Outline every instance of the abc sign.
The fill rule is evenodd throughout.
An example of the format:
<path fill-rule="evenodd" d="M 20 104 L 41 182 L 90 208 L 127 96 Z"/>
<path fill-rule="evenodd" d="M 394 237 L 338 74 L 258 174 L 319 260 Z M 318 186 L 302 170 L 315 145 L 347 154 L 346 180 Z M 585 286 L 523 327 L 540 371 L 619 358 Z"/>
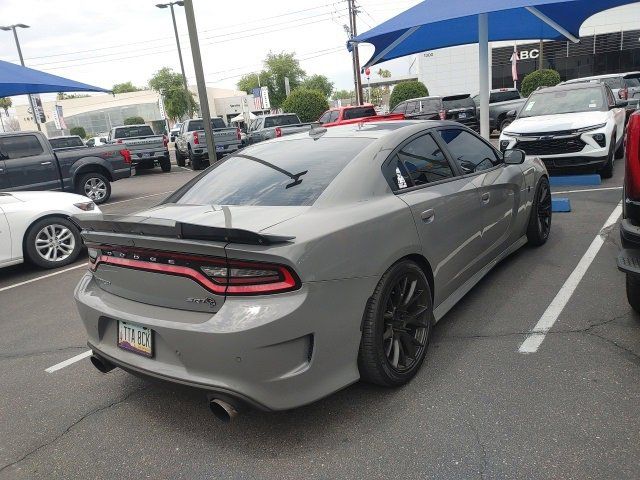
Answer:
<path fill-rule="evenodd" d="M 539 49 L 533 49 L 526 51 L 528 50 L 521 51 L 518 53 L 519 57 L 520 60 L 535 59 L 539 58 L 539 53 L 540 55 Z"/>

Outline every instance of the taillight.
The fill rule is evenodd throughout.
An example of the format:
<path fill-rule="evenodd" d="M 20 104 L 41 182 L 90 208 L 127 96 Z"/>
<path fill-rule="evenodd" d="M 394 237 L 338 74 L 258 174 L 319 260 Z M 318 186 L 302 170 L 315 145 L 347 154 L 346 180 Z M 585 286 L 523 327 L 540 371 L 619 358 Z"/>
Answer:
<path fill-rule="evenodd" d="M 440 120 L 445 120 L 446 118 L 446 111 L 444 110 L 440 110 L 439 113 Z"/>
<path fill-rule="evenodd" d="M 131 164 L 132 162 L 132 157 L 130 151 L 126 149 L 123 149 L 119 151 L 124 160 L 124 163 L 127 164 Z"/>
<path fill-rule="evenodd" d="M 276 127 L 275 130 L 275 137 L 277 138 L 282 137 L 282 131 L 280 127 Z"/>
<path fill-rule="evenodd" d="M 619 99 L 628 100 L 628 89 L 626 86 L 625 88 L 621 88 L 618 92 Z"/>
<path fill-rule="evenodd" d="M 163 134 L 163 145 L 165 148 L 168 147 L 168 140 L 167 136 Z"/>
<path fill-rule="evenodd" d="M 240 141 L 241 139 L 241 132 L 240 128 L 236 128 L 236 132 L 237 140 Z"/>
<path fill-rule="evenodd" d="M 116 143 L 121 144 L 123 143 L 123 140 L 122 139 L 118 139 L 116 142 Z"/>
<path fill-rule="evenodd" d="M 194 144 L 199 145 L 199 136 L 198 132 L 193 131 L 193 140 Z"/>
<path fill-rule="evenodd" d="M 254 295 L 280 293 L 297 289 L 301 286 L 299 279 L 289 267 L 278 264 L 232 260 L 217 257 L 195 256 L 169 252 L 161 252 L 117 246 L 89 246 L 90 269 L 95 271 L 101 263 L 127 268 L 187 277 L 213 293 L 224 295 Z"/>
<path fill-rule="evenodd" d="M 625 188 L 627 197 L 632 200 L 636 201 L 640 201 L 640 111 L 631 115 L 627 128 L 626 147 L 626 159 Z"/>

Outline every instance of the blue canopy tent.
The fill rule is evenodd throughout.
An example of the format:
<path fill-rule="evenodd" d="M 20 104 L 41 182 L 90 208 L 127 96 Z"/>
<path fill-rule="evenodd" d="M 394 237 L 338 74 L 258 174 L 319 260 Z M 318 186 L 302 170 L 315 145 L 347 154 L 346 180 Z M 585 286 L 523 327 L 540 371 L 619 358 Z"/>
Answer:
<path fill-rule="evenodd" d="M 575 43 L 579 42 L 579 29 L 584 21 L 598 12 L 626 4 L 637 3 L 637 0 L 434 0 L 425 0 L 419 4 L 351 40 L 348 46 L 350 50 L 358 43 L 371 43 L 375 48 L 373 56 L 366 62 L 365 67 L 396 58 L 429 50 L 474 43 L 479 44 L 481 135 L 489 137 L 488 111 L 489 89 L 488 41 L 545 39 L 550 40 L 567 39 Z"/>
<path fill-rule="evenodd" d="M 0 98 L 10 96 L 29 94 L 85 91 L 103 92 L 110 93 L 110 90 L 97 87 L 86 84 L 43 72 L 0 60 Z"/>

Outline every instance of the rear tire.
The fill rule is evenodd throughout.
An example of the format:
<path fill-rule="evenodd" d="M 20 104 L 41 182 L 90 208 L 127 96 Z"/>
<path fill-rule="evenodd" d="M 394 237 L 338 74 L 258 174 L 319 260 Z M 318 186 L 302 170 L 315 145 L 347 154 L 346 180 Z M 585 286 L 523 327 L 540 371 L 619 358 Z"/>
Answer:
<path fill-rule="evenodd" d="M 606 163 L 599 171 L 601 177 L 607 179 L 611 178 L 613 176 L 614 164 L 615 151 L 616 135 L 612 136 L 612 137 Z"/>
<path fill-rule="evenodd" d="M 111 187 L 110 182 L 103 174 L 96 172 L 92 172 L 81 175 L 77 182 L 76 191 L 79 195 L 83 195 L 89 198 L 96 204 L 103 204 L 109 200 L 111 193 Z"/>
<path fill-rule="evenodd" d="M 64 217 L 48 217 L 37 221 L 30 227 L 25 237 L 24 244 L 25 255 L 32 264 L 48 269 L 65 266 L 75 261 L 83 247 L 81 236 L 74 224 Z"/>
<path fill-rule="evenodd" d="M 526 234 L 529 244 L 533 246 L 540 246 L 546 243 L 550 234 L 552 217 L 552 207 L 550 186 L 547 178 L 543 176 L 538 183 L 531 212 Z"/>
<path fill-rule="evenodd" d="M 362 335 L 358 358 L 359 371 L 363 380 L 387 387 L 395 387 L 405 384 L 413 378 L 420 368 L 426 355 L 433 319 L 432 297 L 428 281 L 422 269 L 413 261 L 403 260 L 390 268 L 382 277 L 366 306 L 362 326 Z"/>
<path fill-rule="evenodd" d="M 626 278 L 626 290 L 628 302 L 635 311 L 640 314 L 640 278 L 636 276 L 633 276 L 627 273 Z"/>
<path fill-rule="evenodd" d="M 176 161 L 177 165 L 181 167 L 184 167 L 186 162 L 185 163 L 185 158 L 180 152 L 177 148 L 175 149 Z"/>
<path fill-rule="evenodd" d="M 171 164 L 170 159 L 167 155 L 166 157 L 163 157 L 160 161 L 160 166 L 163 172 L 170 172 L 171 168 Z"/>
<path fill-rule="evenodd" d="M 193 154 L 191 150 L 189 150 L 189 159 L 191 164 L 192 170 L 196 171 L 202 169 L 202 162 L 201 158 L 197 157 Z"/>
<path fill-rule="evenodd" d="M 505 129 L 511 124 L 513 120 L 508 118 L 503 120 L 502 121 L 500 124 L 500 132 L 501 132 Z"/>

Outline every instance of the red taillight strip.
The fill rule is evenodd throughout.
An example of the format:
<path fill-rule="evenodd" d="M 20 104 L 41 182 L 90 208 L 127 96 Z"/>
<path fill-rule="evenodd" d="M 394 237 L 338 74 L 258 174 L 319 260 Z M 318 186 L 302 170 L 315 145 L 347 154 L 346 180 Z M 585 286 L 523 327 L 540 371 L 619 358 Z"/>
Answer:
<path fill-rule="evenodd" d="M 211 292 L 224 295 L 226 289 L 224 285 L 218 285 L 211 281 L 204 275 L 193 269 L 187 267 L 181 266 L 154 263 L 136 260 L 113 257 L 101 255 L 96 263 L 92 267 L 93 271 L 102 263 L 114 265 L 127 268 L 186 277 L 193 280 Z"/>
<path fill-rule="evenodd" d="M 228 285 L 226 293 L 229 294 L 247 294 L 276 293 L 293 290 L 298 287 L 298 282 L 287 268 L 278 266 L 278 269 L 284 278 L 282 281 L 275 283 L 270 283 L 250 285 Z M 232 261 L 230 265 L 234 265 Z"/>

